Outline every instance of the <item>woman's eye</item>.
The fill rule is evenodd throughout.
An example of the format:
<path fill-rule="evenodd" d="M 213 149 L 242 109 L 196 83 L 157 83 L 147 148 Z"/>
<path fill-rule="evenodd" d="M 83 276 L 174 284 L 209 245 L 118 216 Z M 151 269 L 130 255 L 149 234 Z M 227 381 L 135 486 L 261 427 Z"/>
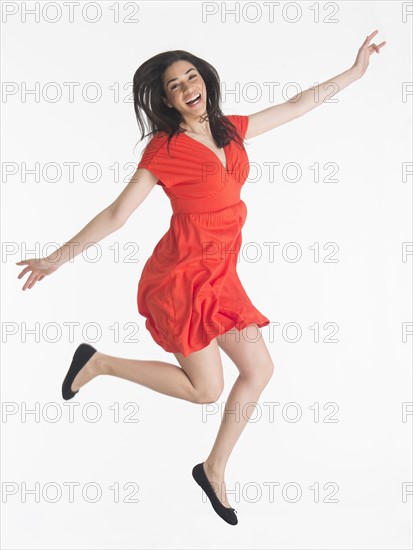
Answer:
<path fill-rule="evenodd" d="M 171 90 L 174 90 L 178 85 L 179 84 L 174 84 L 171 88 Z M 189 78 L 190 79 L 195 78 L 198 76 L 196 75 L 191 75 Z"/>

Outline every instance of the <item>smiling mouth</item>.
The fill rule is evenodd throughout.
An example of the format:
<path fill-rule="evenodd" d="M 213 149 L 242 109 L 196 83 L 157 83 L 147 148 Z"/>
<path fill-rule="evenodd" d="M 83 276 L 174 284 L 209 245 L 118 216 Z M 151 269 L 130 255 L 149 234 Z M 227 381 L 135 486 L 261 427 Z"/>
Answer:
<path fill-rule="evenodd" d="M 186 102 L 184 102 L 188 105 L 194 105 L 199 103 L 201 99 L 201 94 L 198 94 L 194 99 Z"/>

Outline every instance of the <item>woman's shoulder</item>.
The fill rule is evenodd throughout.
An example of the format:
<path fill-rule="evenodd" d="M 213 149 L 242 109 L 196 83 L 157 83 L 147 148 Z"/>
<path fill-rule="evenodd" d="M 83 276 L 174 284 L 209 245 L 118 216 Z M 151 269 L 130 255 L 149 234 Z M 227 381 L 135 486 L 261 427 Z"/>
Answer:
<path fill-rule="evenodd" d="M 168 133 L 162 130 L 160 130 L 148 136 L 148 140 L 144 149 L 149 151 L 149 150 L 153 151 L 161 149 L 166 142 L 167 141 Z"/>
<path fill-rule="evenodd" d="M 142 152 L 138 167 L 142 167 L 147 168 L 155 164 L 163 164 L 169 161 L 168 139 L 169 133 L 160 129 L 149 138 L 147 143 Z"/>
<path fill-rule="evenodd" d="M 245 137 L 248 127 L 249 120 L 249 116 L 247 115 L 233 114 L 228 114 L 230 115 L 225 115 L 228 120 L 234 125 L 239 134 L 241 138 L 241 139 L 245 139 Z"/>

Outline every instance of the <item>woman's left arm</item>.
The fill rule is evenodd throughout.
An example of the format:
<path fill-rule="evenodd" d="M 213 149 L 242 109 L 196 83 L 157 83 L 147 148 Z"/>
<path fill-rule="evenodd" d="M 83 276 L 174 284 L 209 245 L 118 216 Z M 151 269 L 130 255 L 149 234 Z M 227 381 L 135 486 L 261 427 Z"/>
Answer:
<path fill-rule="evenodd" d="M 378 29 L 371 34 L 367 36 L 359 50 L 355 62 L 351 68 L 322 83 L 297 94 L 286 102 L 272 106 L 256 113 L 249 115 L 249 120 L 248 127 L 245 139 L 252 138 L 283 124 L 299 117 L 317 107 L 356 80 L 360 79 L 364 74 L 368 68 L 370 55 L 375 52 L 380 54 L 380 49 L 387 43 L 384 41 L 378 45 L 374 44 L 369 44 L 372 39 L 378 33 Z"/>

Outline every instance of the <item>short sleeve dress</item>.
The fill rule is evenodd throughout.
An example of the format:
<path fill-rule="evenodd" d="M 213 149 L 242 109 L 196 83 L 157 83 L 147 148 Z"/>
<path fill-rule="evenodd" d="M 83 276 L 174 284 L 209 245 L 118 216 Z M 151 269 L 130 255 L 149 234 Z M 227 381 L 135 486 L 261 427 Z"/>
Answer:
<path fill-rule="evenodd" d="M 249 174 L 250 166 L 244 144 L 240 145 L 233 140 L 224 147 L 226 168 L 211 149 L 183 132 L 173 136 L 167 149 L 167 132 L 158 132 L 149 141 L 138 164 L 138 168 L 145 168 L 158 178 L 157 184 L 161 186 L 171 202 L 172 212 L 169 228 L 157 244 L 143 268 L 138 285 L 137 304 L 139 313 L 146 318 L 145 325 L 155 342 L 168 352 L 181 352 L 184 357 L 209 345 L 212 339 L 234 327 L 241 330 L 254 322 L 260 327 L 268 325 L 271 321 L 255 307 L 249 298 L 237 274 L 237 262 L 242 240 L 242 230 L 247 214 L 247 207 L 240 197 L 241 190 Z M 228 120 L 233 123 L 242 140 L 246 135 L 248 124 L 248 115 L 227 115 Z"/>

